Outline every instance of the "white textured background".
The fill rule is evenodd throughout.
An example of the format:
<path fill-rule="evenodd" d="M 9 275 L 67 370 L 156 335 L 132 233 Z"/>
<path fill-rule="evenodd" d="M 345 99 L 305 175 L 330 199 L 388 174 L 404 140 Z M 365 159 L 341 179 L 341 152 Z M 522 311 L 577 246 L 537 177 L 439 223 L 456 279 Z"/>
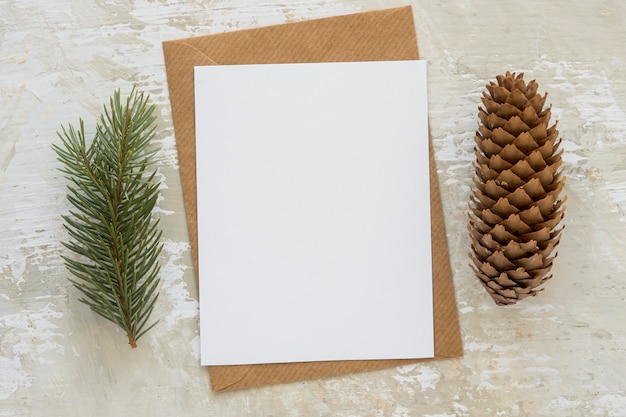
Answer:
<path fill-rule="evenodd" d="M 619 0 L 567 0 L 511 2 L 480 0 L 284 0 L 135 1 L 95 0 L 0 0 L 0 416 L 450 416 L 626 416 L 626 133 L 626 4 Z M 459 359 L 216 395 L 211 393 L 207 371 L 199 366 L 196 286 L 193 277 L 161 45 L 165 40 L 403 5 L 413 5 L 421 56 L 429 61 L 430 118 L 440 181 L 466 357 Z M 59 257 L 65 236 L 59 216 L 67 210 L 63 180 L 50 147 L 61 124 L 84 118 L 91 132 L 102 105 L 117 87 L 128 93 L 133 84 L 150 93 L 158 109 L 160 169 L 164 186 L 159 206 L 165 241 L 161 294 L 154 316 L 162 321 L 131 351 L 122 333 L 79 303 Z M 551 279 L 541 294 L 512 307 L 497 307 L 473 276 L 468 266 L 469 239 L 466 230 L 466 210 L 471 182 L 473 137 L 480 94 L 487 82 L 506 70 L 522 71 L 548 93 L 564 140 L 568 203 L 564 234 Z"/>

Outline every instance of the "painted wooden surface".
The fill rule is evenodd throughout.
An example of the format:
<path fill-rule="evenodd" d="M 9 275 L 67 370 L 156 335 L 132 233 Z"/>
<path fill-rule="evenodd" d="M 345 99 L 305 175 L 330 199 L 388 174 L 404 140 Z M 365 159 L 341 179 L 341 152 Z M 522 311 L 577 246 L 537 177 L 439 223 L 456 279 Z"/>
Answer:
<path fill-rule="evenodd" d="M 210 0 L 206 1 L 0 0 L 0 416 L 499 416 L 626 416 L 626 407 L 626 113 L 626 3 L 614 0 L 498 2 L 494 1 L 382 0 Z M 211 394 L 207 371 L 198 365 L 198 311 L 161 46 L 164 40 L 404 5 L 413 5 L 421 56 L 429 61 L 430 119 L 442 192 L 465 354 L 461 359 L 222 394 Z M 84 118 L 91 130 L 103 103 L 117 87 L 129 92 L 132 83 L 151 94 L 158 108 L 159 171 L 164 184 L 158 213 L 164 226 L 162 286 L 155 316 L 162 321 L 133 351 L 127 347 L 122 333 L 78 302 L 59 257 L 65 236 L 59 216 L 68 209 L 62 177 L 50 147 L 61 124 Z M 469 238 L 466 231 L 466 212 L 471 182 L 473 136 L 480 93 L 487 82 L 506 70 L 522 71 L 548 93 L 564 140 L 568 203 L 566 227 L 551 280 L 540 295 L 512 307 L 497 307 L 473 276 L 468 266 Z"/>

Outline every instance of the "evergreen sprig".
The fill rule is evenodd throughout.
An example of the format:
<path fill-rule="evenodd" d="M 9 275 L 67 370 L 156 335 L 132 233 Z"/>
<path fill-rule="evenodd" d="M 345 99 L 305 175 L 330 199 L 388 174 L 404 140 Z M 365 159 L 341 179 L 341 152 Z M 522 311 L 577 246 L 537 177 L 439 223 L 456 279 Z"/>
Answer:
<path fill-rule="evenodd" d="M 126 332 L 131 347 L 137 347 L 137 340 L 157 323 L 148 323 L 158 296 L 159 274 L 160 268 L 158 260 L 162 248 L 159 221 L 153 219 L 152 213 L 157 201 L 159 184 L 155 177 L 156 171 L 149 171 L 154 153 L 147 150 L 150 141 L 155 135 L 154 105 L 148 105 L 149 98 L 133 89 L 123 104 L 118 89 L 112 96 L 108 107 L 105 105 L 93 139 L 89 145 L 85 141 L 84 122 L 80 118 L 78 130 L 70 124 L 57 133 L 63 146 L 53 145 L 59 161 L 63 163 L 61 170 L 69 181 L 67 198 L 73 207 L 63 218 L 70 240 L 63 245 L 79 256 L 75 258 L 63 256 L 65 265 L 73 277 L 69 280 L 82 294 L 81 301 L 88 305 L 94 312 L 118 325 Z"/>

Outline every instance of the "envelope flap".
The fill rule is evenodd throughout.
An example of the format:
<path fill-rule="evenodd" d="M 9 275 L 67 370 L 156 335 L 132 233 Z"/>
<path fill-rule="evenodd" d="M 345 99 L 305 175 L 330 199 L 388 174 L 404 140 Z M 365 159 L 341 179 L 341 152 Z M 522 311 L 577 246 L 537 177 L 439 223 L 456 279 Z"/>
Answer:
<path fill-rule="evenodd" d="M 416 37 L 410 7 L 393 9 L 320 19 L 197 37 L 184 40 L 187 45 L 195 47 L 219 65 L 233 64 L 249 64 L 362 61 L 401 60 L 419 59 L 416 46 Z M 343 24 L 338 24 L 338 19 L 343 20 Z M 407 31 L 407 26 L 413 30 Z"/>

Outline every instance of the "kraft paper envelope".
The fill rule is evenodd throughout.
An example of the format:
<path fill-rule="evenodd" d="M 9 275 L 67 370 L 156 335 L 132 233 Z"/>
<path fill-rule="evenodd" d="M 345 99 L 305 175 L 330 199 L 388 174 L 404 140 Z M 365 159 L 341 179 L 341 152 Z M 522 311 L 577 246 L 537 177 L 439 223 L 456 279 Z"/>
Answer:
<path fill-rule="evenodd" d="M 400 60 L 415 60 L 419 57 L 411 6 L 217 34 L 163 42 L 163 47 L 188 225 L 195 269 L 198 273 L 197 244 L 196 174 L 194 103 L 194 66 L 209 65 Z M 435 359 L 453 358 L 463 356 L 458 317 L 433 150 L 430 143 L 430 169 L 434 319 Z M 407 359 L 400 360 L 340 361 L 228 366 L 209 366 L 212 390 L 222 391 L 393 367 L 433 359 Z M 249 347 L 254 350 L 254 341 Z"/>

